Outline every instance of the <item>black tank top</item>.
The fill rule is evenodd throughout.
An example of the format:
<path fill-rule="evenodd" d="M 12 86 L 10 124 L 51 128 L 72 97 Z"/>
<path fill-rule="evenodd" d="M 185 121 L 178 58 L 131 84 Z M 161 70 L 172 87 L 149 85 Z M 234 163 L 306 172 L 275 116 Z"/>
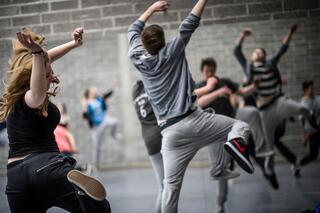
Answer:
<path fill-rule="evenodd" d="M 9 158 L 25 156 L 25 155 L 33 153 L 50 152 L 59 152 L 59 150 L 55 140 L 54 131 L 60 120 L 60 114 L 58 109 L 55 105 L 50 102 L 48 106 L 48 116 L 46 117 L 39 115 L 38 109 L 34 109 L 27 106 L 24 99 L 18 103 L 13 112 L 11 112 L 7 118 L 7 129 L 9 141 Z"/>

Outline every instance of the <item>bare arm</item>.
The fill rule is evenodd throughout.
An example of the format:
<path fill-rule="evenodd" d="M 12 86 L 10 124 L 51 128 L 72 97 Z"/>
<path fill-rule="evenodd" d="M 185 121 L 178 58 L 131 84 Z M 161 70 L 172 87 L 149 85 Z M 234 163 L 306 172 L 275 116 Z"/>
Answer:
<path fill-rule="evenodd" d="M 215 87 L 217 83 L 218 82 L 216 78 L 211 77 L 209 78 L 208 78 L 205 86 L 195 89 L 194 91 L 197 97 L 199 98 L 204 95 L 210 93 Z"/>
<path fill-rule="evenodd" d="M 82 112 L 84 113 L 87 112 L 88 102 L 89 101 L 85 98 L 82 98 L 81 101 Z"/>
<path fill-rule="evenodd" d="M 305 132 L 304 127 L 304 121 L 302 120 L 301 119 L 300 123 L 299 127 L 300 125 L 300 130 L 302 138 L 302 144 L 305 145 L 306 145 L 309 138 L 307 133 Z"/>
<path fill-rule="evenodd" d="M 30 88 L 26 93 L 24 98 L 27 105 L 32 108 L 36 108 L 42 104 L 46 97 L 47 86 L 46 73 L 46 66 L 42 48 L 39 44 L 36 43 L 32 40 L 30 35 L 27 35 L 21 32 L 17 32 L 17 37 L 20 43 L 33 52 L 32 57 L 33 57 L 32 62 L 33 63 L 32 68 L 30 82 Z"/>
<path fill-rule="evenodd" d="M 74 137 L 67 129 L 66 134 L 67 139 L 68 137 L 68 142 L 70 143 L 71 149 L 73 152 L 78 152 L 78 150 L 76 146 L 76 142 Z"/>
<path fill-rule="evenodd" d="M 191 12 L 191 14 L 192 14 L 198 17 L 201 17 L 203 12 L 208 0 L 199 0 L 193 8 Z"/>
<path fill-rule="evenodd" d="M 53 48 L 48 51 L 49 56 L 52 62 L 60 58 L 73 49 L 82 45 L 83 41 L 82 34 L 83 36 L 83 28 L 76 28 L 73 32 L 73 39 L 75 39 L 71 41 Z"/>
<path fill-rule="evenodd" d="M 230 89 L 225 86 L 208 94 L 204 95 L 199 98 L 198 99 L 198 104 L 201 108 L 205 108 L 207 106 L 216 99 L 220 97 L 225 97 L 229 96 L 232 92 Z"/>

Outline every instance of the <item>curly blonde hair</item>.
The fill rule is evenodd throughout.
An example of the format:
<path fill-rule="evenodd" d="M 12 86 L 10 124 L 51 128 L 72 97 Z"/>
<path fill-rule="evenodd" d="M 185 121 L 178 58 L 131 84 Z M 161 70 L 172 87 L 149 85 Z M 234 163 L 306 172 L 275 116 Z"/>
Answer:
<path fill-rule="evenodd" d="M 5 91 L 2 98 L 0 100 L 0 121 L 4 121 L 22 99 L 27 91 L 30 89 L 30 82 L 32 70 L 32 55 L 31 51 L 25 47 L 17 40 L 13 40 L 12 44 L 13 46 L 13 52 L 10 60 L 9 61 L 10 69 L 8 72 L 9 77 L 9 81 L 7 85 L 5 85 Z M 37 43 L 43 48 L 44 51 L 45 61 L 50 62 L 49 54 L 46 51 L 44 44 L 45 37 L 41 35 L 38 35 L 29 28 L 23 28 L 23 33 L 30 35 L 32 40 Z M 48 91 L 47 96 L 45 100 L 42 105 L 38 107 L 39 115 L 47 117 L 48 113 L 49 98 L 56 95 L 58 91 L 58 87 L 54 87 L 52 92 Z M 54 78 L 53 83 L 58 84 L 59 81 L 56 75 Z"/>

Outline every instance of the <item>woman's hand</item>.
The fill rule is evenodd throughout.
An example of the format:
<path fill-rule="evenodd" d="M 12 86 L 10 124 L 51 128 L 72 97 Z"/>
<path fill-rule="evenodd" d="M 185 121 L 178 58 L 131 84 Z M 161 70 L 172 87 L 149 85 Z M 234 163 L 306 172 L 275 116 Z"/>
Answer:
<path fill-rule="evenodd" d="M 79 46 L 83 44 L 83 38 L 82 36 L 84 32 L 83 28 L 79 27 L 80 28 L 76 28 L 73 32 L 73 38 L 74 40 Z"/>
<path fill-rule="evenodd" d="M 41 46 L 32 40 L 31 36 L 29 35 L 27 35 L 22 32 L 19 32 L 15 35 L 17 35 L 17 39 L 18 39 L 20 43 L 28 49 L 35 53 L 35 52 L 39 52 L 43 51 Z"/>

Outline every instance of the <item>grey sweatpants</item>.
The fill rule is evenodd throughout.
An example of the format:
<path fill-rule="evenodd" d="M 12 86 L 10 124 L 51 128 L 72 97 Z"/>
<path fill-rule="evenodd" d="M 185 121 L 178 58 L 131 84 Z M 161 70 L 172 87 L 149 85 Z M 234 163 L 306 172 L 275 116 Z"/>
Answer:
<path fill-rule="evenodd" d="M 156 201 L 156 211 L 157 213 L 161 213 L 161 203 L 163 187 L 164 172 L 163 163 L 163 159 L 161 153 L 156 153 L 158 154 L 150 155 L 149 157 L 151 161 L 153 169 L 156 175 L 156 178 L 158 187 L 158 191 Z"/>
<path fill-rule="evenodd" d="M 311 112 L 305 106 L 300 103 L 290 99 L 286 97 L 280 97 L 273 103 L 265 109 L 259 110 L 265 129 L 265 134 L 269 144 L 273 149 L 275 138 L 275 132 L 277 127 L 282 121 L 294 116 L 303 115 L 307 119 L 311 119 Z M 266 164 L 268 164 L 266 167 L 266 171 L 269 175 L 274 173 L 274 159 L 272 155 L 270 158 L 266 160 Z"/>
<path fill-rule="evenodd" d="M 266 108 L 261 110 L 259 110 L 263 122 L 265 126 L 265 133 L 267 137 L 267 139 L 272 147 L 274 146 L 275 134 L 276 129 L 277 127 L 282 121 L 294 116 L 303 115 L 306 119 L 310 119 L 311 117 L 311 113 L 308 108 L 307 108 L 303 105 L 300 103 L 286 97 L 279 97 L 276 101 Z"/>
<path fill-rule="evenodd" d="M 255 146 L 255 152 L 257 157 L 268 156 L 274 154 L 273 146 L 271 145 L 266 136 L 264 128 L 265 128 L 259 111 L 256 107 L 249 106 L 245 106 L 245 107 L 238 109 L 236 113 L 236 119 L 246 122 L 250 125 L 251 133 L 254 140 Z"/>
<path fill-rule="evenodd" d="M 209 174 L 213 177 L 220 174 L 229 164 L 231 161 L 231 156 L 225 153 L 226 152 L 223 146 L 223 143 L 211 143 L 208 147 L 209 155 L 210 169 Z M 220 180 L 215 182 L 217 182 L 218 193 L 217 200 L 217 204 L 219 207 L 223 207 L 225 202 L 226 202 L 228 193 L 228 180 Z"/>
<path fill-rule="evenodd" d="M 162 144 L 162 152 L 164 167 L 164 189 L 162 195 L 162 213 L 176 213 L 178 210 L 178 204 L 179 196 L 184 176 L 187 166 L 198 150 L 212 143 L 222 144 L 230 140 L 237 138 L 241 138 L 246 142 L 250 131 L 249 129 L 249 125 L 244 122 L 235 120 L 225 116 L 208 113 L 201 110 L 196 110 L 196 111 L 177 123 L 164 129 L 161 133 L 163 137 Z M 208 146 L 213 148 L 212 152 L 219 157 L 218 161 L 218 165 L 221 165 L 221 170 L 225 170 L 229 162 L 226 162 L 226 152 L 222 152 L 214 146 Z M 211 172 L 215 174 L 216 170 Z"/>
<path fill-rule="evenodd" d="M 98 126 L 93 127 L 90 132 L 91 133 L 92 145 L 92 164 L 97 167 L 99 166 L 100 154 L 100 149 L 101 143 L 105 134 L 107 130 L 110 130 L 110 135 L 114 138 L 116 139 L 117 130 L 118 126 L 118 122 L 117 118 L 112 117 L 108 115 L 104 118 L 104 119 L 102 123 Z"/>

